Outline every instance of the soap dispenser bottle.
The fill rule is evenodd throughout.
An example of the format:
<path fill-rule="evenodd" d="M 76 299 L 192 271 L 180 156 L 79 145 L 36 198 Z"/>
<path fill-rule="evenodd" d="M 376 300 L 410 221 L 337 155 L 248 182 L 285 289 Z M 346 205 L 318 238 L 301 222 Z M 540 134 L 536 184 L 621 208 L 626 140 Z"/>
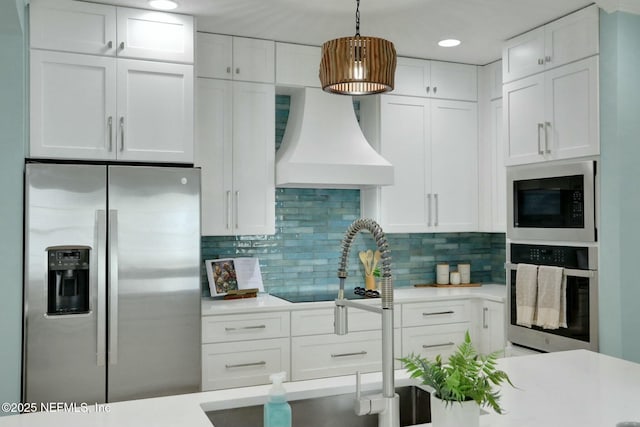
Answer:
<path fill-rule="evenodd" d="M 286 398 L 286 393 L 282 383 L 286 377 L 286 372 L 280 372 L 271 375 L 270 378 L 273 384 L 269 394 L 268 402 L 264 405 L 264 427 L 291 427 L 292 423 L 291 408 Z"/>

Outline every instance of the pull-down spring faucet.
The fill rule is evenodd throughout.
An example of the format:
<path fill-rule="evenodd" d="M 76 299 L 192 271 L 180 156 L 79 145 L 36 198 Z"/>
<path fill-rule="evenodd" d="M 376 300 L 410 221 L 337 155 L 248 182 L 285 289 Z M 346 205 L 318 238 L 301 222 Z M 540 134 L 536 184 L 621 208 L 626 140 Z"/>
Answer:
<path fill-rule="evenodd" d="M 345 336 L 348 332 L 348 325 L 347 306 L 377 313 L 382 315 L 382 395 L 360 397 L 359 388 L 359 379 L 357 383 L 357 397 L 355 410 L 358 415 L 379 414 L 379 427 L 399 427 L 399 398 L 395 392 L 394 377 L 394 349 L 393 286 L 390 262 L 391 258 L 386 237 L 380 225 L 371 219 L 358 219 L 351 224 L 345 234 L 342 244 L 342 251 L 338 273 L 340 284 L 338 298 L 335 302 L 334 319 L 335 334 Z M 347 275 L 347 265 L 349 253 L 354 239 L 360 230 L 366 230 L 371 233 L 381 254 L 382 268 L 381 299 L 380 308 L 344 299 L 344 286 Z"/>

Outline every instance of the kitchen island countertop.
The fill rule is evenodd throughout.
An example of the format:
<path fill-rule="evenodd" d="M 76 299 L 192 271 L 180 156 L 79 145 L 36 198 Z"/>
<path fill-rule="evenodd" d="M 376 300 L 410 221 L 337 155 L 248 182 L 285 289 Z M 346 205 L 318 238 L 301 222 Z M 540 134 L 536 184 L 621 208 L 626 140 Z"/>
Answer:
<path fill-rule="evenodd" d="M 566 427 L 570 426 L 591 427 L 614 427 L 619 421 L 640 421 L 640 407 L 637 400 L 640 395 L 640 364 L 634 363 L 584 350 L 577 350 L 500 359 L 500 367 L 508 372 L 516 388 L 502 387 L 502 402 L 506 415 L 490 413 L 481 416 L 481 427 Z M 236 406 L 261 404 L 270 386 L 249 387 L 123 402 L 108 404 L 109 412 L 96 412 L 92 407 L 89 413 L 66 412 L 25 414 L 0 418 L 0 427 L 78 427 L 82 426 L 121 427 L 127 426 L 146 427 L 208 427 L 212 426 L 204 411 Z M 354 392 L 354 376 L 345 376 L 284 384 L 291 400 L 295 399 Z M 378 373 L 363 375 L 363 387 L 369 389 L 381 380 Z M 401 385 L 410 381 L 404 371 L 397 371 L 397 383 Z"/>

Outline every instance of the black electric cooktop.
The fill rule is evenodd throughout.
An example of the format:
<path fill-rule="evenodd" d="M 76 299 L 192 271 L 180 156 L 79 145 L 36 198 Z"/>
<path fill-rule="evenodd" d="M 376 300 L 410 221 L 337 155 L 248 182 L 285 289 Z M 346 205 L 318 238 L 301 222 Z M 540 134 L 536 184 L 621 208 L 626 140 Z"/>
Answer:
<path fill-rule="evenodd" d="M 293 303 L 304 302 L 312 302 L 333 301 L 337 299 L 338 291 L 330 291 L 332 292 L 310 293 L 278 292 L 270 292 L 271 295 Z M 372 299 L 364 295 L 355 294 L 353 290 L 345 290 L 345 299 L 353 300 L 364 299 Z"/>

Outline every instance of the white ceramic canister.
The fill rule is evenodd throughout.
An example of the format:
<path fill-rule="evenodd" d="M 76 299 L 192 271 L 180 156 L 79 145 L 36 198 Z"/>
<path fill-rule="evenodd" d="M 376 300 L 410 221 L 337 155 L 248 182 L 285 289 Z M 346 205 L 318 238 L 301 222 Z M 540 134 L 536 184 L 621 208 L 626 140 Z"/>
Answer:
<path fill-rule="evenodd" d="M 448 284 L 449 282 L 449 264 L 443 263 L 441 263 L 436 265 L 436 283 L 439 284 Z"/>
<path fill-rule="evenodd" d="M 468 284 L 471 282 L 470 277 L 470 265 L 469 263 L 465 263 L 463 264 L 458 264 L 458 270 L 460 274 L 460 283 L 463 284 Z"/>
<path fill-rule="evenodd" d="M 461 282 L 461 276 L 459 272 L 458 271 L 454 271 L 450 273 L 450 283 L 453 285 L 459 285 Z"/>

